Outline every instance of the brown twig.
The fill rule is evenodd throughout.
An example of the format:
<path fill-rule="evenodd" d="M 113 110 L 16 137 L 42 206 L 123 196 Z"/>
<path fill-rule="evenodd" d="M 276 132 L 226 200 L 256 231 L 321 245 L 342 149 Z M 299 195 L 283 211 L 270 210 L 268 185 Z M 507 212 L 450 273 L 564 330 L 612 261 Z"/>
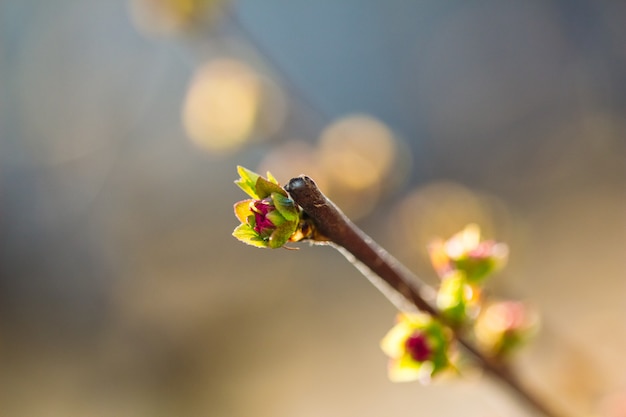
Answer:
<path fill-rule="evenodd" d="M 536 411 L 547 417 L 560 417 L 561 415 L 550 408 L 522 385 L 506 367 L 485 355 L 468 341 L 460 329 L 450 325 L 440 313 L 432 302 L 432 290 L 398 261 L 350 221 L 318 188 L 312 178 L 301 176 L 290 180 L 285 189 L 311 220 L 315 229 L 313 239 L 333 244 L 400 309 L 416 308 L 433 316 L 449 326 L 453 331 L 457 340 L 474 359 L 477 364 L 490 375 L 500 380 L 514 392 L 520 400 Z"/>

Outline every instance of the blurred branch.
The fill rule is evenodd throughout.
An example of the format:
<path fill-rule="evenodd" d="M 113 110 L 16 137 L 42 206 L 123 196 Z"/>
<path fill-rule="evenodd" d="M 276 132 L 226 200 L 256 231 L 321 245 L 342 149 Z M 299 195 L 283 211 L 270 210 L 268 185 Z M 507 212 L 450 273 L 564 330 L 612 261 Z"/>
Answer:
<path fill-rule="evenodd" d="M 491 359 L 476 348 L 463 334 L 461 329 L 450 324 L 440 313 L 432 302 L 434 291 L 417 277 L 349 220 L 318 188 L 312 178 L 301 176 L 290 180 L 285 189 L 313 223 L 316 231 L 312 241 L 322 244 L 332 244 L 401 310 L 418 309 L 429 314 L 449 326 L 453 331 L 457 340 L 474 359 L 483 370 L 509 387 L 525 404 L 547 417 L 565 417 L 551 408 L 546 403 L 524 387 L 511 371 L 500 362 Z"/>

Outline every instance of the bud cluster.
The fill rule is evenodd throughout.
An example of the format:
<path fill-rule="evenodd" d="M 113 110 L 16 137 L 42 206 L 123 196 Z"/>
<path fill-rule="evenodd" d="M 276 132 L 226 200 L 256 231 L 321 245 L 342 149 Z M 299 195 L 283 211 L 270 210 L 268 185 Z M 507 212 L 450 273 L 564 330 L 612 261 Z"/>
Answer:
<path fill-rule="evenodd" d="M 432 264 L 440 279 L 436 300 L 437 309 L 447 325 L 470 330 L 477 344 L 485 354 L 494 358 L 503 358 L 527 340 L 537 327 L 537 316 L 522 303 L 514 301 L 485 302 L 483 287 L 489 276 L 504 266 L 508 256 L 508 245 L 491 240 L 481 240 L 479 227 L 472 224 L 446 241 L 439 239 L 432 242 L 428 248 Z M 389 376 L 392 381 L 406 381 L 417 380 L 427 383 L 431 377 L 444 371 L 455 369 L 452 333 L 449 328 L 428 315 L 400 314 L 397 323 L 382 340 L 381 347 L 390 358 Z"/>
<path fill-rule="evenodd" d="M 483 284 L 490 275 L 503 267 L 507 261 L 508 253 L 508 248 L 506 244 L 488 240 L 481 241 L 480 230 L 476 224 L 470 224 L 446 241 L 439 239 L 432 242 L 428 248 L 429 254 L 434 268 L 442 281 L 437 296 L 437 306 L 445 317 L 453 324 L 460 325 L 469 319 L 475 319 L 479 311 Z"/>
<path fill-rule="evenodd" d="M 234 208 L 235 215 L 242 223 L 233 231 L 233 236 L 245 243 L 258 247 L 278 248 L 283 246 L 289 241 L 296 241 L 295 236 L 299 228 L 301 215 L 299 207 L 290 199 L 286 191 L 281 187 L 273 176 L 268 172 L 268 180 L 239 165 L 238 170 L 241 178 L 234 182 L 252 198 L 235 203 Z"/>

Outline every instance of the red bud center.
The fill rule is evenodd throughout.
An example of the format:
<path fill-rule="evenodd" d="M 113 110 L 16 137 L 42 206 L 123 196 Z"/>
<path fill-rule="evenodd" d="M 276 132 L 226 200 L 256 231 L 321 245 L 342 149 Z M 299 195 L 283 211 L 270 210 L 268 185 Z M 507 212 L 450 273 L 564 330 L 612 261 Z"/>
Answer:
<path fill-rule="evenodd" d="M 255 225 L 254 229 L 257 233 L 262 234 L 270 229 L 275 228 L 275 225 L 267 218 L 267 214 L 275 210 L 275 207 L 271 203 L 271 199 L 260 200 L 254 201 L 253 205 L 253 209 L 255 217 Z"/>
<path fill-rule="evenodd" d="M 407 351 L 413 359 L 419 362 L 423 362 L 429 359 L 431 354 L 431 350 L 428 345 L 426 336 L 422 333 L 415 333 L 407 339 L 405 343 L 405 347 Z"/>

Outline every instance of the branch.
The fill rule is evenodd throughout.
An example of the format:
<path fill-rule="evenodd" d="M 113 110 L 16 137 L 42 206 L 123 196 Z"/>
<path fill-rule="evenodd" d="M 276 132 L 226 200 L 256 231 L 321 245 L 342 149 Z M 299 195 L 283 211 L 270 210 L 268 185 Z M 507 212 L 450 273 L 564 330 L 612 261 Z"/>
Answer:
<path fill-rule="evenodd" d="M 332 244 L 366 276 L 376 287 L 380 289 L 395 306 L 404 311 L 416 308 L 431 315 L 450 327 L 458 341 L 486 373 L 501 381 L 527 405 L 546 417 L 563 417 L 563 415 L 551 409 L 541 400 L 523 386 L 507 368 L 480 352 L 462 333 L 461 329 L 450 324 L 440 313 L 432 302 L 434 291 L 417 277 L 349 220 L 318 188 L 313 180 L 305 175 L 290 180 L 285 189 L 310 219 L 316 230 L 312 240 Z"/>

